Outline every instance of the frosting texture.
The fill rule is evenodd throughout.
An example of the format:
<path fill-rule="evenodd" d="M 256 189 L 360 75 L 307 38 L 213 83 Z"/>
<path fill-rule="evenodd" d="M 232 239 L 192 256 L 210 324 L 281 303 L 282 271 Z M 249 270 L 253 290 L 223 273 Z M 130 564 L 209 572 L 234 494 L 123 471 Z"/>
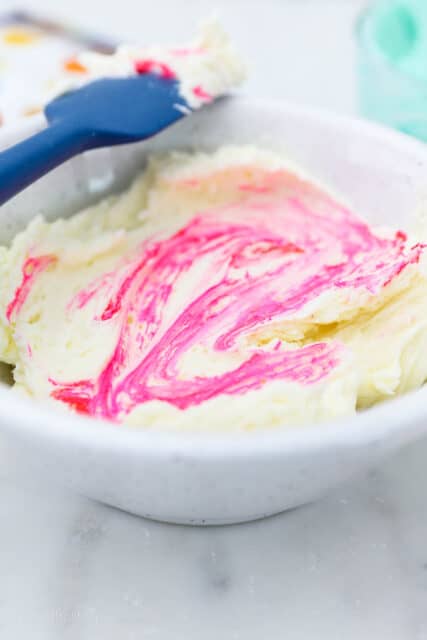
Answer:
<path fill-rule="evenodd" d="M 124 194 L 112 197 L 70 219 L 49 224 L 37 217 L 9 248 L 0 248 L 0 359 L 15 365 L 16 390 L 84 414 L 145 427 L 191 429 L 244 429 L 302 424 L 341 416 L 422 384 L 427 376 L 427 360 L 421 357 L 423 345 L 427 346 L 425 244 L 400 230 L 375 230 L 283 157 L 251 147 L 225 148 L 210 154 L 172 154 L 152 159 L 143 175 Z"/>
<path fill-rule="evenodd" d="M 92 51 L 88 51 L 78 54 L 74 63 L 79 65 L 79 73 L 66 70 L 54 83 L 47 97 L 47 101 L 59 94 L 78 87 L 88 82 L 105 77 L 119 77 L 151 73 L 157 74 L 167 79 L 178 80 L 180 93 L 190 107 L 194 109 L 210 102 L 215 98 L 226 93 L 242 83 L 246 75 L 244 66 L 225 32 L 216 21 L 209 21 L 202 25 L 195 40 L 186 46 L 169 46 L 153 45 L 149 46 L 129 45 L 120 45 L 113 54 L 104 54 Z"/>

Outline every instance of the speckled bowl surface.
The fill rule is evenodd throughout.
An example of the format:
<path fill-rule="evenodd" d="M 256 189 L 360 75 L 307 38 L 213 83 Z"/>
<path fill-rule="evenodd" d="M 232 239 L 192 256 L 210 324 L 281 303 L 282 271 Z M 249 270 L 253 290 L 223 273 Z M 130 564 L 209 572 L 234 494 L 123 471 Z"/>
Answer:
<path fill-rule="evenodd" d="M 172 433 L 155 431 L 118 426 L 47 409 L 42 405 L 16 398 L 10 391 L 6 372 L 0 385 L 0 438 L 18 454 L 17 460 L 31 472 L 94 499 L 146 517 L 173 522 L 203 524 L 232 523 L 256 519 L 317 499 L 343 480 L 375 464 L 395 450 L 427 433 L 427 387 L 344 420 L 304 428 L 244 433 Z M 186 119 L 156 139 L 143 144 L 98 151 L 73 160 L 46 177 L 0 209 L 0 243 L 6 243 L 40 211 L 49 219 L 69 214 L 106 193 L 124 187 L 154 149 L 181 148 L 211 149 L 226 143 L 253 143 L 289 154 L 344 197 L 371 222 L 405 226 L 409 215 L 427 199 L 427 146 L 379 126 L 277 102 L 266 102 L 240 98 L 222 101 Z M 44 124 L 36 118 L 19 129 L 0 131 L 0 144 L 2 148 Z"/>

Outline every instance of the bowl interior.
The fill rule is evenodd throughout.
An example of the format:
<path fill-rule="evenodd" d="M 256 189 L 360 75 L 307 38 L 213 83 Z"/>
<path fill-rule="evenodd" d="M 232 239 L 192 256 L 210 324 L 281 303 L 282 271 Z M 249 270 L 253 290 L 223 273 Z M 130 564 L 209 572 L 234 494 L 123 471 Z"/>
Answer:
<path fill-rule="evenodd" d="M 411 214 L 427 199 L 427 152 L 422 145 L 408 138 L 374 125 L 278 103 L 266 103 L 245 99 L 222 100 L 182 121 L 157 138 L 144 143 L 91 152 L 69 162 L 27 189 L 0 209 L 0 244 L 7 244 L 36 214 L 42 214 L 48 219 L 67 216 L 110 192 L 122 189 L 143 166 L 149 154 L 160 150 L 185 148 L 212 149 L 224 144 L 254 144 L 284 153 L 300 164 L 311 174 L 320 179 L 359 213 L 375 224 L 409 226 Z M 0 147 L 9 145 L 18 138 L 44 125 L 41 120 L 35 120 L 25 131 L 0 133 Z M 10 370 L 4 366 L 0 366 L 0 385 L 11 384 Z"/>

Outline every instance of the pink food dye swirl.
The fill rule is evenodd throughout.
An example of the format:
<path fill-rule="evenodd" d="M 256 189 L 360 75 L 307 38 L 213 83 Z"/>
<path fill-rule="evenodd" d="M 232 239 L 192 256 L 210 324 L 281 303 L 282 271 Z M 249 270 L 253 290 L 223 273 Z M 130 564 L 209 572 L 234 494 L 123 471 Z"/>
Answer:
<path fill-rule="evenodd" d="M 52 255 L 43 255 L 36 257 L 28 257 L 24 262 L 22 269 L 22 279 L 20 284 L 16 290 L 13 298 L 8 305 L 6 309 L 6 317 L 9 323 L 13 321 L 23 306 L 28 296 L 37 277 L 56 261 L 56 257 Z"/>
<path fill-rule="evenodd" d="M 290 320 L 308 304 L 332 289 L 363 290 L 375 295 L 408 266 L 418 262 L 424 249 L 422 245 L 408 246 L 405 234 L 399 232 L 392 238 L 379 237 L 366 224 L 317 188 L 283 171 L 269 174 L 243 202 L 199 213 L 172 235 L 143 242 L 135 254 L 113 271 L 90 283 L 69 302 L 68 314 L 93 313 L 93 324 L 109 323 L 117 338 L 97 378 L 81 380 L 51 380 L 53 397 L 84 413 L 118 421 L 140 404 L 155 400 L 166 402 L 180 409 L 186 409 L 220 395 L 242 395 L 275 379 L 309 386 L 328 376 L 343 359 L 343 346 L 333 342 L 317 342 L 300 348 L 286 349 L 278 339 L 265 348 L 250 338 L 272 325 Z M 230 369 L 216 375 L 184 375 L 183 361 L 195 349 L 201 349 L 211 358 L 230 355 Z"/>

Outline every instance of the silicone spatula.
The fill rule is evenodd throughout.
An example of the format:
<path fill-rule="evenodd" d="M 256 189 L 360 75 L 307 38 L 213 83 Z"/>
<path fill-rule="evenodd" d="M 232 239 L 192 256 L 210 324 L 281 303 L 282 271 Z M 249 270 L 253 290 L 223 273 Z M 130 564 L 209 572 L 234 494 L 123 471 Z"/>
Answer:
<path fill-rule="evenodd" d="M 48 126 L 31 137 L 0 153 L 0 205 L 53 169 L 72 157 L 84 151 L 102 147 L 139 141 L 153 136 L 180 119 L 190 111 L 186 101 L 180 96 L 178 81 L 152 74 L 97 80 L 56 98 L 46 106 L 44 111 Z"/>

